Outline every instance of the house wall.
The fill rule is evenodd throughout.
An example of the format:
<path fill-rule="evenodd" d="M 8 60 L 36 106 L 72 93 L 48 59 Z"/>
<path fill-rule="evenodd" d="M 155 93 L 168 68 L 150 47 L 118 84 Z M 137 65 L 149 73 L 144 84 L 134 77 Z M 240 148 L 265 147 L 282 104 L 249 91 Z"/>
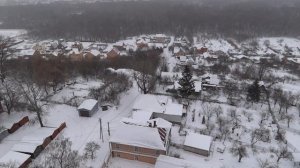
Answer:
<path fill-rule="evenodd" d="M 109 59 L 113 59 L 119 56 L 118 53 L 117 53 L 113 50 L 107 53 L 107 58 Z"/>
<path fill-rule="evenodd" d="M 70 54 L 70 57 L 71 61 L 82 61 L 83 59 L 83 54 L 81 53 L 79 54 Z"/>
<path fill-rule="evenodd" d="M 85 117 L 90 117 L 91 115 L 90 116 L 90 111 L 84 110 L 78 110 L 80 116 Z"/>
<path fill-rule="evenodd" d="M 200 149 L 193 148 L 193 147 L 186 146 L 182 147 L 184 148 L 184 150 L 195 153 L 201 155 L 205 156 L 209 156 L 209 151 L 204 150 Z"/>
<path fill-rule="evenodd" d="M 147 148 L 137 147 L 128 145 L 113 143 L 111 141 L 110 146 L 111 144 L 112 156 L 115 157 L 119 157 L 130 160 L 135 160 L 152 164 L 155 164 L 157 157 L 161 154 L 166 155 L 166 151 L 160 150 L 151 149 Z"/>

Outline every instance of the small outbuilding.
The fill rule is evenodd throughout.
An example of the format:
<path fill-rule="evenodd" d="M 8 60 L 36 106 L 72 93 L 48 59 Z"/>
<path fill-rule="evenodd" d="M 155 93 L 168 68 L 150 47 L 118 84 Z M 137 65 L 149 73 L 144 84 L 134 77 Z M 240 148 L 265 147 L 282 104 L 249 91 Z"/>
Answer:
<path fill-rule="evenodd" d="M 90 117 L 96 112 L 99 110 L 98 103 L 98 101 L 93 99 L 90 99 L 83 101 L 83 103 L 77 108 L 80 116 L 86 117 Z"/>
<path fill-rule="evenodd" d="M 207 156 L 209 156 L 211 146 L 213 139 L 211 136 L 203 135 L 195 133 L 188 133 L 188 135 L 186 137 L 184 144 L 184 150 L 191 152 L 196 153 L 200 155 Z"/>

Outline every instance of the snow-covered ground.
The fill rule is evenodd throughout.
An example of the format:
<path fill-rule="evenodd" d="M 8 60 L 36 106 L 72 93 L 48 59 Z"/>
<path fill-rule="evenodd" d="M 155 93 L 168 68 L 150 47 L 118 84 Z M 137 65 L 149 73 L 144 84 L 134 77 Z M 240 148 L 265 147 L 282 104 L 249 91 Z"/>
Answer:
<path fill-rule="evenodd" d="M 12 38 L 27 34 L 27 31 L 23 29 L 0 29 L 0 36 L 6 38 Z"/>
<path fill-rule="evenodd" d="M 209 165 L 214 168 L 223 167 L 237 168 L 241 167 L 246 168 L 255 168 L 259 167 L 258 159 L 267 159 L 276 165 L 276 156 L 268 149 L 278 147 L 278 143 L 275 139 L 276 131 L 276 125 L 272 123 L 271 117 L 261 122 L 261 114 L 267 111 L 267 105 L 263 103 L 248 104 L 247 102 L 242 101 L 234 106 L 228 104 L 227 98 L 222 91 L 217 90 L 213 92 L 203 91 L 202 99 L 191 101 L 182 127 L 173 124 L 172 129 L 170 155 L 194 162 L 198 162 Z M 87 162 L 87 166 L 98 167 L 102 165 L 109 155 L 110 151 L 108 142 L 109 138 L 108 131 L 108 124 L 109 122 L 111 135 L 121 126 L 120 121 L 125 117 L 130 117 L 132 114 L 132 107 L 135 101 L 140 98 L 136 84 L 127 92 L 122 94 L 119 106 L 113 107 L 106 111 L 100 110 L 90 118 L 80 117 L 77 111 L 77 106 L 84 100 L 89 98 L 89 89 L 101 86 L 102 80 L 84 80 L 80 79 L 76 84 L 65 87 L 47 99 L 51 102 L 46 109 L 45 124 L 47 126 L 56 127 L 65 121 L 68 127 L 63 131 L 62 135 L 72 141 L 73 149 L 78 151 L 82 154 L 85 146 L 87 142 L 94 141 L 98 142 L 101 147 L 96 155 L 96 159 Z M 208 58 L 216 52 L 221 51 L 229 55 L 233 53 L 233 57 L 237 59 L 247 57 L 253 60 L 258 60 L 263 56 L 269 54 L 281 55 L 288 52 L 295 57 L 300 57 L 300 41 L 295 38 L 261 38 L 256 40 L 255 44 L 251 41 L 239 43 L 222 39 L 209 39 L 195 40 L 194 47 L 207 47 L 209 51 L 204 58 Z M 210 134 L 214 139 L 210 156 L 206 157 L 186 151 L 182 149 L 186 137 L 183 132 L 189 132 Z M 231 122 L 235 119 L 230 116 L 233 110 L 236 113 L 239 126 L 228 135 L 227 139 L 218 139 L 218 118 L 215 113 L 208 119 L 208 112 L 206 106 L 221 108 L 222 112 L 221 116 L 230 120 L 226 122 Z M 279 121 L 279 125 L 285 130 L 288 141 L 293 147 L 289 146 L 290 150 L 295 151 L 300 148 L 298 140 L 300 137 L 300 119 L 296 107 L 290 107 L 288 114 L 293 114 L 295 118 L 288 129 L 286 120 Z M 279 82 L 274 86 L 281 87 L 284 91 L 296 94 L 300 94 L 300 81 L 298 76 L 290 73 L 282 68 L 277 69 L 273 69 L 269 72 L 280 79 L 287 79 L 283 82 Z M 28 124 L 13 134 L 4 139 L 0 144 L 0 158 L 4 155 L 27 134 L 31 134 L 40 129 L 37 123 L 35 124 Z M 109 162 L 109 168 L 154 168 L 154 165 L 148 164 L 116 158 L 112 158 Z M 251 132 L 261 126 L 267 128 L 270 132 L 271 141 L 267 142 L 257 142 L 255 145 L 256 151 L 251 149 Z M 166 46 L 162 54 L 170 72 L 180 72 L 181 68 L 179 60 L 173 56 L 172 52 Z M 7 127 L 24 116 L 29 115 L 30 119 L 35 118 L 34 114 L 26 112 L 14 112 L 9 116 L 5 113 L 0 114 L 0 123 Z M 242 159 L 241 163 L 238 162 L 238 158 L 232 155 L 230 150 L 235 140 L 240 142 L 247 147 L 248 156 Z M 218 75 L 207 71 L 202 74 L 195 77 L 199 78 L 210 75 L 212 83 L 217 85 L 221 84 L 223 79 Z M 121 45 L 125 44 L 131 48 L 136 49 L 135 39 L 138 37 L 134 37 L 114 43 Z M 283 158 L 279 163 L 279 167 L 292 167 L 292 161 Z M 20 31 L 15 32 L 11 30 L 7 31 L 2 31 L 7 37 L 11 37 L 21 35 Z M 196 62 L 195 69 L 202 66 L 210 67 L 214 63 L 207 64 L 201 57 L 202 63 Z M 127 69 L 109 70 L 130 75 L 135 71 Z M 157 86 L 156 92 L 166 94 L 166 85 Z M 104 140 L 100 140 L 100 126 L 99 119 L 102 119 Z M 254 56 L 242 52 L 254 48 Z M 208 123 L 215 125 L 211 132 L 207 133 Z M 226 146 L 223 154 L 218 152 L 217 148 Z M 248 80 L 241 81 L 236 79 L 237 85 L 241 82 L 250 84 L 252 82 Z M 205 102 L 206 96 L 210 96 L 207 100 L 211 99 L 215 101 L 210 103 Z M 174 37 L 171 37 L 170 47 L 174 41 Z M 233 80 L 229 74 L 224 78 Z M 84 46 L 89 46 L 91 43 L 85 43 Z M 278 108 L 277 104 L 273 108 Z M 112 47 L 111 43 L 108 47 Z M 246 95 L 238 95 L 242 97 Z"/>

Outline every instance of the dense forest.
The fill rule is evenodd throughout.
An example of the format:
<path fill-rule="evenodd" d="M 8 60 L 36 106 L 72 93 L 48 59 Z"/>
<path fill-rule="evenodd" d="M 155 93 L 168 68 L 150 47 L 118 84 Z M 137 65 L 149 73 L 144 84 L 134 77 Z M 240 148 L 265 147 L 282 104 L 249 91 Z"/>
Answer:
<path fill-rule="evenodd" d="M 106 2 L 84 3 L 75 4 L 73 3 L 60 3 L 14 6 L 0 6 L 0 28 L 18 28 L 27 29 L 33 37 L 42 38 L 62 38 L 82 40 L 95 40 L 110 41 L 131 36 L 143 34 L 162 33 L 177 35 L 186 35 L 190 37 L 198 33 L 214 36 L 232 37 L 240 40 L 260 36 L 292 36 L 296 37 L 300 35 L 300 20 L 300 2 L 294 1 L 288 5 L 288 3 L 278 5 L 278 0 L 268 2 L 256 0 L 250 1 L 235 1 L 231 3 L 225 3 L 219 0 L 205 1 L 198 3 L 191 1 L 167 0 L 161 1 L 154 1 L 122 2 Z"/>

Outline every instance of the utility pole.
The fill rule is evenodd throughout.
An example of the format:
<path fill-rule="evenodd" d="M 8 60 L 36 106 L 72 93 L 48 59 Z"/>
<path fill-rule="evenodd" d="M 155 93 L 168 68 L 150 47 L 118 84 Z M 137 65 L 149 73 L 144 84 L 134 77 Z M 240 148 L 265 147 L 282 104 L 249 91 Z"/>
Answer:
<path fill-rule="evenodd" d="M 102 122 L 101 118 L 99 118 L 100 128 L 100 140 L 101 138 L 103 143 L 104 141 L 103 133 L 102 126 Z"/>
<path fill-rule="evenodd" d="M 110 137 L 110 130 L 109 121 L 108 124 L 108 134 Z"/>

